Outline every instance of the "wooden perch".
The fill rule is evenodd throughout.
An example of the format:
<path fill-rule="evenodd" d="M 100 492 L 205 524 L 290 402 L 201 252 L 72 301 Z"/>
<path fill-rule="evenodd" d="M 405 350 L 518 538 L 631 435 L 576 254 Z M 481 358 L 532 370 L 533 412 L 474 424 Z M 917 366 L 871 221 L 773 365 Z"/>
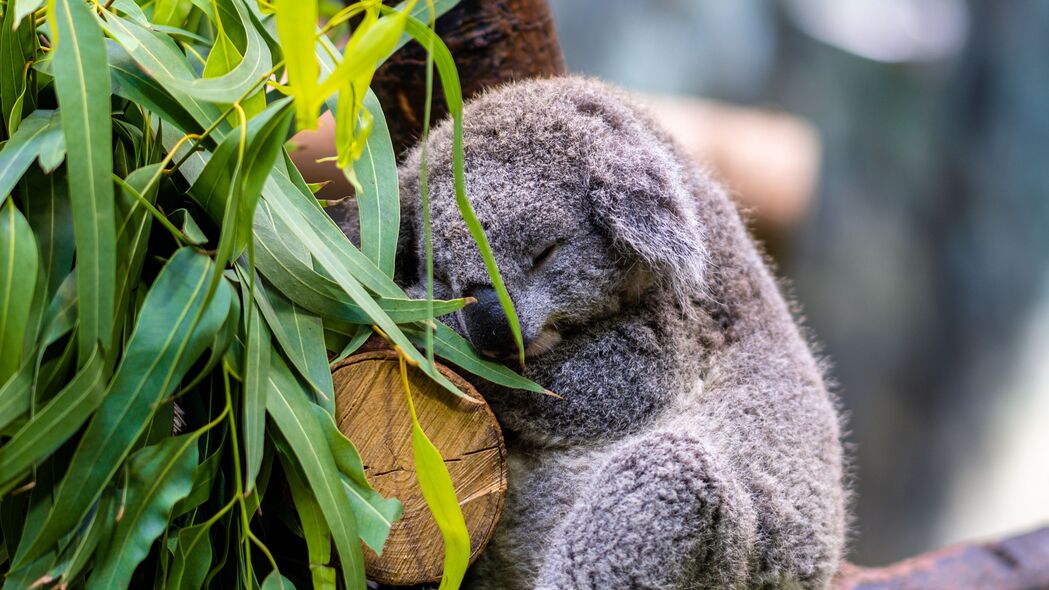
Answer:
<path fill-rule="evenodd" d="M 865 568 L 845 563 L 833 583 L 834 590 L 1032 590 L 1049 588 L 1049 526 L 1036 531 L 996 541 L 963 544 L 920 555 L 889 566 L 877 568 Z"/>
<path fill-rule="evenodd" d="M 366 351 L 354 355 L 333 367 L 337 425 L 359 449 L 369 481 L 383 496 L 399 498 L 404 506 L 403 516 L 392 527 L 381 557 L 365 546 L 365 565 L 368 578 L 389 585 L 408 585 L 435 582 L 441 578 L 444 555 L 443 540 L 416 481 L 411 442 L 411 422 L 405 394 L 400 378 L 398 356 L 392 350 L 376 344 Z M 480 394 L 463 379 L 445 367 L 439 367 L 443 374 L 474 400 L 459 398 L 446 391 L 416 369 L 409 369 L 409 380 L 418 417 L 424 431 L 441 453 L 453 481 L 471 538 L 471 564 L 485 547 L 501 514 L 507 487 L 507 455 L 498 423 Z"/>

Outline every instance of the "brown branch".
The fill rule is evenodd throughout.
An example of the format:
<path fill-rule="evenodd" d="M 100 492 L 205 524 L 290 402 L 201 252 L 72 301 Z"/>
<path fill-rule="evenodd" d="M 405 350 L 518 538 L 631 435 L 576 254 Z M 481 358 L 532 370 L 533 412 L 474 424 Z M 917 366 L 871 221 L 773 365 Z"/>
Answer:
<path fill-rule="evenodd" d="M 989 542 L 963 544 L 916 556 L 888 566 L 877 568 L 865 568 L 849 564 L 844 564 L 833 585 L 836 590 L 966 590 L 986 589 L 1005 590 L 1032 590 L 1049 588 L 1049 526 L 1029 533 Z"/>

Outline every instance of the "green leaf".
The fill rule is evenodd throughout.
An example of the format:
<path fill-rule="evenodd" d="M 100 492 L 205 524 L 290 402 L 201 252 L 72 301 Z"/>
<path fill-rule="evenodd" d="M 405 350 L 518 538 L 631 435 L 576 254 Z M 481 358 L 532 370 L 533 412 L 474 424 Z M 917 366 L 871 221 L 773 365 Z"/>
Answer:
<path fill-rule="evenodd" d="M 130 479 L 125 500 L 118 514 L 118 521 L 108 546 L 100 549 L 100 559 L 88 582 L 87 589 L 127 588 L 134 570 L 146 556 L 152 544 L 166 528 L 171 510 L 177 501 L 187 495 L 192 487 L 193 471 L 197 464 L 197 444 L 198 432 L 168 438 L 157 444 L 140 449 L 129 460 Z"/>
<path fill-rule="evenodd" d="M 242 281 L 241 286 L 244 303 L 243 320 L 246 358 L 243 379 L 243 416 L 242 420 L 243 442 L 245 457 L 245 490 L 250 492 L 254 488 L 255 480 L 261 466 L 264 452 L 265 434 L 265 413 L 267 384 L 272 346 L 272 336 L 258 309 L 251 301 L 250 284 Z"/>
<path fill-rule="evenodd" d="M 10 136 L 21 120 L 22 100 L 27 86 L 25 65 L 33 56 L 35 49 L 32 23 L 19 16 L 14 0 L 9 0 L 0 23 L 0 77 L 0 114 L 5 125 L 10 121 L 15 124 L 5 126 Z"/>
<path fill-rule="evenodd" d="M 152 227 L 153 218 L 142 202 L 154 203 L 157 192 L 157 184 L 151 182 L 154 176 L 160 173 L 160 164 L 152 164 L 132 171 L 120 185 L 121 189 L 118 194 L 117 205 L 120 221 L 117 231 L 117 253 L 124 270 L 117 279 L 115 309 L 117 313 L 112 338 L 118 344 L 125 322 L 134 317 L 127 312 L 141 277 L 141 273 L 145 260 Z M 132 193 L 136 193 L 141 198 L 137 198 Z"/>
<path fill-rule="evenodd" d="M 478 248 L 507 319 L 518 348 L 520 365 L 524 367 L 524 347 L 518 317 L 497 265 L 486 235 L 466 195 L 465 189 L 462 110 L 463 103 L 458 74 L 450 52 L 447 47 L 437 34 L 417 19 L 409 17 L 404 30 L 424 46 L 432 49 L 432 56 L 439 73 L 448 110 L 453 119 L 453 172 L 456 202 L 462 216 Z M 388 7 L 383 11 L 392 12 Z"/>
<path fill-rule="evenodd" d="M 204 291 L 214 268 L 210 259 L 186 247 L 176 252 L 163 269 L 146 296 L 137 324 L 125 350 L 124 356 L 107 390 L 103 404 L 89 424 L 71 461 L 70 469 L 58 488 L 55 508 L 23 559 L 28 560 L 39 556 L 79 523 L 119 467 L 134 442 L 147 426 L 158 402 L 173 389 L 212 340 L 227 316 L 232 294 L 229 285 L 223 282 L 210 302 L 204 303 Z"/>
<path fill-rule="evenodd" d="M 24 341 L 39 268 L 39 256 L 35 239 L 30 225 L 16 207 L 12 199 L 8 198 L 0 208 L 0 383 L 5 382 L 17 371 L 24 354 L 30 352 Z"/>
<path fill-rule="evenodd" d="M 275 216 L 282 219 L 318 262 L 350 297 L 387 335 L 398 346 L 434 381 L 456 395 L 464 395 L 414 348 L 396 324 L 382 310 L 356 277 L 364 275 L 374 285 L 383 290 L 371 289 L 381 295 L 390 294 L 394 297 L 404 293 L 395 284 L 356 249 L 321 209 L 305 203 L 291 181 L 278 175 L 271 175 L 263 192 L 263 199 L 271 206 Z"/>
<path fill-rule="evenodd" d="M 300 246 L 283 220 L 273 215 L 272 208 L 263 201 L 256 212 L 254 228 L 257 267 L 267 279 L 292 301 L 328 320 L 341 320 L 354 323 L 369 324 L 373 321 L 362 308 L 356 305 L 336 282 L 312 269 L 310 257 L 303 259 Z M 425 302 L 398 298 L 381 298 L 376 300 L 385 313 L 396 323 L 425 320 L 430 318 Z M 435 315 L 439 316 L 456 311 L 465 305 L 465 299 L 435 302 Z"/>
<path fill-rule="evenodd" d="M 44 0 L 18 0 L 15 10 L 15 21 L 21 21 L 24 17 L 37 10 L 44 5 Z"/>
<path fill-rule="evenodd" d="M 340 471 L 345 477 L 343 483 L 353 505 L 359 528 L 359 536 L 377 555 L 381 553 L 391 526 L 401 516 L 403 509 L 401 502 L 394 498 L 385 498 L 371 487 L 366 478 L 362 460 L 357 450 L 350 440 L 344 436 L 335 423 L 333 416 L 320 407 L 315 407 L 314 412 L 323 429 L 333 456 Z"/>
<path fill-rule="evenodd" d="M 79 306 L 78 355 L 82 363 L 99 343 L 106 349 L 112 332 L 116 281 L 116 257 L 113 183 L 111 179 L 113 158 L 110 117 L 110 82 L 105 41 L 91 8 L 81 0 L 48 0 L 54 36 L 53 66 L 54 82 L 68 155 L 67 165 L 77 253 L 77 283 Z"/>
<path fill-rule="evenodd" d="M 234 70 L 237 65 L 242 62 L 243 57 L 237 48 L 220 26 L 202 73 L 203 78 L 213 78 L 222 76 Z M 261 89 L 256 92 L 242 104 L 248 119 L 266 108 L 265 93 Z M 234 126 L 238 125 L 236 115 L 230 114 L 230 123 Z"/>
<path fill-rule="evenodd" d="M 132 21 L 108 14 L 104 25 L 108 33 L 158 82 L 173 95 L 180 94 L 200 100 L 219 103 L 229 103 L 245 94 L 254 87 L 259 86 L 272 68 L 271 57 L 265 42 L 251 23 L 248 11 L 241 0 L 229 0 L 243 25 L 247 35 L 247 43 L 242 60 L 227 74 L 212 78 L 198 78 L 182 54 L 167 36 L 158 34 Z"/>
<path fill-rule="evenodd" d="M 152 22 L 158 25 L 164 25 L 176 27 L 182 24 L 188 16 L 193 6 L 192 2 L 188 0 L 155 0 Z"/>
<path fill-rule="evenodd" d="M 334 409 L 334 390 L 323 337 L 323 323 L 320 317 L 305 310 L 288 300 L 277 290 L 266 286 L 261 282 L 257 282 L 255 289 L 256 299 L 258 306 L 282 349 L 302 376 L 312 385 L 324 407 Z"/>
<path fill-rule="evenodd" d="M 221 112 L 215 104 L 198 100 L 186 95 L 176 88 L 167 88 L 145 73 L 143 69 L 162 58 L 150 53 L 145 53 L 150 59 L 143 58 L 144 64 L 141 68 L 132 58 L 126 49 L 115 41 L 109 40 L 107 44 L 113 93 L 132 102 L 143 106 L 167 122 L 186 133 L 200 133 L 220 117 Z M 154 49 L 175 62 L 169 62 L 164 67 L 176 68 L 183 67 L 192 75 L 192 71 L 185 57 L 166 42 L 150 37 L 155 43 Z M 203 143 L 210 148 L 217 144 L 210 135 Z M 114 21 L 105 29 L 110 32 L 122 24 L 118 21 Z M 223 121 L 218 128 L 222 131 L 228 130 L 230 126 Z"/>
<path fill-rule="evenodd" d="M 455 489 L 443 459 L 438 450 L 423 432 L 416 414 L 406 374 L 405 361 L 401 357 L 401 372 L 412 421 L 412 444 L 416 478 L 428 506 L 441 532 L 445 547 L 444 568 L 439 589 L 459 588 L 468 566 L 471 549 L 470 538 L 460 506 L 455 494 Z"/>
<path fill-rule="evenodd" d="M 342 59 L 320 85 L 319 93 L 325 97 L 342 88 L 363 74 L 373 72 L 376 68 L 394 49 L 404 30 L 408 15 L 407 11 L 390 8 L 386 11 L 388 15 L 374 20 L 369 24 L 367 15 L 362 24 L 356 30 L 348 43 Z"/>
<path fill-rule="evenodd" d="M 57 140 L 62 136 L 62 127 L 58 111 L 38 110 L 30 114 L 21 124 L 16 132 L 8 141 L 0 152 L 0 199 L 10 193 L 35 159 Z"/>
<path fill-rule="evenodd" d="M 44 277 L 47 288 L 45 296 L 48 301 L 71 270 L 74 254 L 74 241 L 72 235 L 72 217 L 66 182 L 61 173 L 47 175 L 33 174 L 27 176 L 27 194 L 32 196 L 24 199 L 23 210 L 36 238 L 41 260 L 40 272 Z"/>
<path fill-rule="evenodd" d="M 288 91 L 295 101 L 296 113 L 296 126 L 299 130 L 316 128 L 319 108 L 324 99 L 319 93 L 319 67 L 315 50 L 317 35 L 318 13 L 316 1 L 300 2 L 296 0 L 276 0 L 276 11 L 275 22 L 284 56 L 285 66 L 289 82 Z"/>
<path fill-rule="evenodd" d="M 387 276 L 393 277 L 400 218 L 400 203 L 396 156 L 381 106 L 373 92 L 369 89 L 363 103 L 374 122 L 362 155 L 352 166 L 362 189 L 355 195 L 359 210 L 361 251 L 372 260 Z"/>
<path fill-rule="evenodd" d="M 240 170 L 236 165 L 241 148 L 241 137 L 239 132 L 229 133 L 209 158 L 203 170 L 192 182 L 190 194 L 215 222 L 223 224 L 224 231 L 234 231 L 232 246 L 244 245 L 250 237 L 255 207 L 264 182 L 280 152 L 291 115 L 290 102 L 286 99 L 269 105 L 265 111 L 249 121 L 244 136 L 243 154 L 244 159 Z M 232 200 L 236 207 L 230 206 L 229 214 L 233 217 L 227 218 L 227 204 Z"/>
<path fill-rule="evenodd" d="M 460 335 L 442 323 L 438 323 L 434 335 L 434 351 L 436 355 L 464 370 L 492 382 L 509 388 L 547 394 L 551 393 L 536 383 L 500 364 L 480 358 L 469 343 Z M 425 341 L 425 329 L 421 326 L 405 326 L 404 331 L 409 338 L 421 346 Z"/>
<path fill-rule="evenodd" d="M 291 459 L 286 458 L 282 455 L 282 462 L 294 505 L 300 521 L 304 539 L 306 539 L 310 572 L 315 590 L 336 590 L 336 571 L 330 566 L 331 558 L 331 534 L 320 507 L 314 495 L 310 490 L 298 468 Z"/>
<path fill-rule="evenodd" d="M 31 389 L 36 369 L 35 363 L 30 359 L 26 359 L 14 374 L 0 388 L 0 434 L 13 423 L 29 410 Z"/>
<path fill-rule="evenodd" d="M 197 467 L 194 472 L 192 489 L 188 495 L 180 500 L 172 510 L 172 519 L 176 518 L 200 506 L 210 498 L 213 485 L 218 473 L 220 462 L 223 458 L 221 443 L 218 449 L 206 457 Z"/>
<path fill-rule="evenodd" d="M 116 503 L 111 492 L 103 495 L 95 509 L 89 517 L 89 522 L 85 531 L 79 538 L 63 555 L 63 559 L 59 566 L 51 570 L 50 574 L 54 577 L 60 576 L 65 580 L 74 579 L 84 570 L 93 558 L 96 549 L 103 540 L 108 538 L 115 524 Z"/>
<path fill-rule="evenodd" d="M 207 574 L 211 566 L 213 554 L 210 533 L 212 522 L 204 523 L 179 529 L 177 536 L 177 541 L 174 551 L 174 559 L 168 573 L 166 581 L 166 587 L 171 589 L 186 590 L 199 590 L 203 585 Z"/>
<path fill-rule="evenodd" d="M 363 590 L 365 586 L 362 551 L 358 540 L 357 523 L 352 506 L 340 483 L 340 474 L 321 426 L 316 419 L 305 391 L 279 358 L 275 355 L 268 379 L 269 385 L 267 409 L 298 462 L 315 496 L 334 539 L 340 559 L 344 580 L 348 588 Z"/>
<path fill-rule="evenodd" d="M 273 571 L 265 578 L 260 590 L 295 590 L 295 587 L 293 583 L 276 571 Z"/>
<path fill-rule="evenodd" d="M 84 366 L 70 382 L 12 436 L 0 449 L 0 491 L 7 492 L 32 465 L 41 461 L 75 433 L 101 403 L 105 384 L 103 360 L 97 348 Z"/>
<path fill-rule="evenodd" d="M 168 216 L 171 222 L 177 227 L 188 242 L 193 245 L 202 246 L 208 242 L 208 238 L 200 228 L 188 210 L 183 208 L 175 210 Z"/>

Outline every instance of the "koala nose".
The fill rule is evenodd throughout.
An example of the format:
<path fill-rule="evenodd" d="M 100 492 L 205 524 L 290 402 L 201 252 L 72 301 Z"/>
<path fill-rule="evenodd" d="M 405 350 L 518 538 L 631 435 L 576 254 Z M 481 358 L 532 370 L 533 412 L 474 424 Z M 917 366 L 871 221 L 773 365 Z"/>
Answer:
<path fill-rule="evenodd" d="M 516 345 L 506 316 L 503 310 L 496 292 L 493 287 L 486 286 L 469 290 L 468 295 L 476 298 L 477 302 L 464 308 L 462 313 L 465 321 L 465 326 L 471 342 L 479 351 L 488 356 L 497 357 L 504 357 L 512 355 L 516 350 Z"/>

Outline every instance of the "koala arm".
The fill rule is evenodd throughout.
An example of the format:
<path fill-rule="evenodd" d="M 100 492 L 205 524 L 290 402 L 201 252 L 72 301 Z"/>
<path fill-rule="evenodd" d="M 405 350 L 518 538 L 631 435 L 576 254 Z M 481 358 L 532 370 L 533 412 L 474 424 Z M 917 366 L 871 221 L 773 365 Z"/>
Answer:
<path fill-rule="evenodd" d="M 625 445 L 609 458 L 555 531 L 539 572 L 538 589 L 658 588 L 732 588 L 745 586 L 756 534 L 756 517 L 747 492 L 705 443 L 689 433 L 659 431 L 648 434 Z"/>

